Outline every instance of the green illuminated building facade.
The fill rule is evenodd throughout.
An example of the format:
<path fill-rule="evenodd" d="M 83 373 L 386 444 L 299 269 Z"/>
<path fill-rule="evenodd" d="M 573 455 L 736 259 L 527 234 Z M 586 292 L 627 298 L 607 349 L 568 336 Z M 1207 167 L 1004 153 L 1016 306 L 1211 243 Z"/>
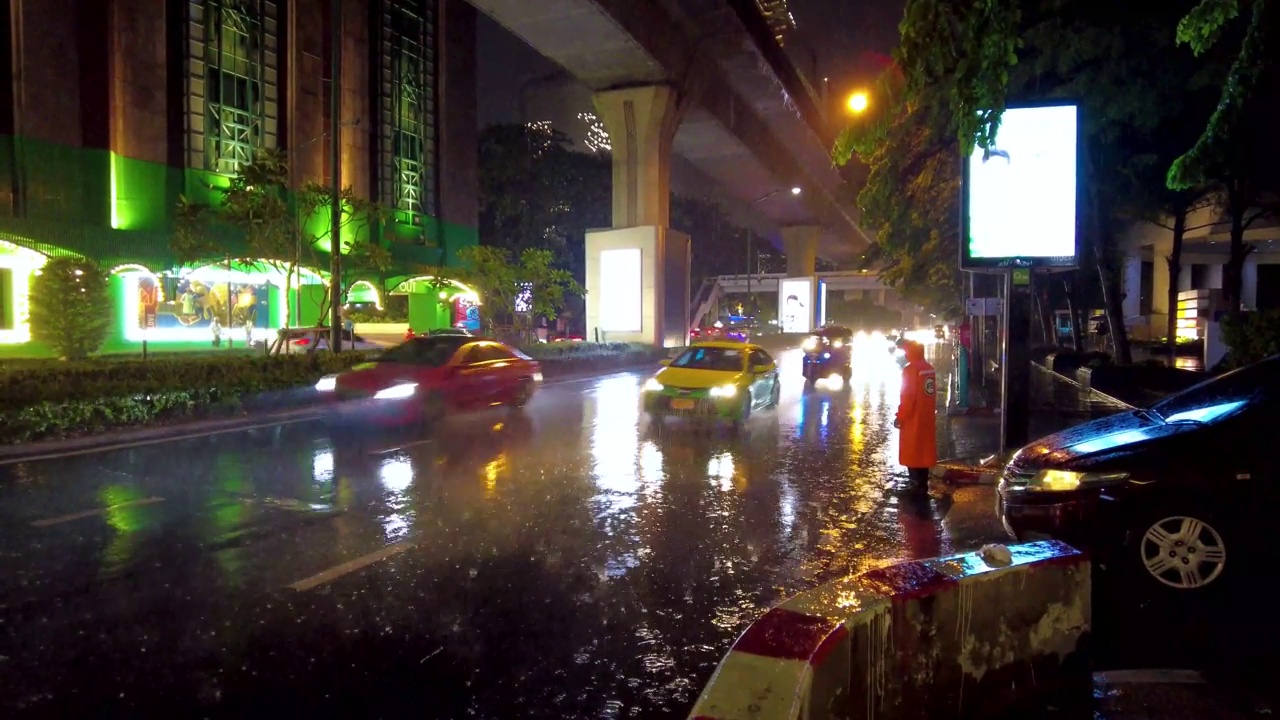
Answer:
<path fill-rule="evenodd" d="M 45 353 L 28 339 L 25 292 L 32 275 L 48 256 L 74 253 L 113 269 L 114 307 L 103 309 L 119 320 L 105 352 L 134 351 L 144 337 L 153 343 L 208 348 L 215 319 L 229 339 L 266 336 L 285 323 L 286 310 L 305 324 L 318 321 L 320 288 L 327 261 L 292 284 L 265 264 L 229 268 L 223 257 L 180 268 L 169 247 L 178 197 L 214 203 L 217 186 L 266 147 L 287 151 L 295 185 L 332 180 L 331 127 L 340 132 L 342 183 L 392 210 L 392 220 L 372 230 L 376 241 L 389 243 L 397 264 L 385 277 L 361 278 L 360 296 L 374 302 L 391 291 L 409 294 L 411 318 L 417 326 L 451 325 L 464 289 L 440 299 L 437 285 L 412 281 L 435 267 L 456 267 L 460 250 L 477 242 L 474 10 L 463 0 L 343 0 L 341 78 L 333 80 L 331 0 L 0 0 L 0 71 L 12 80 L 0 86 L 0 357 Z M 337 86 L 342 114 L 332 118 L 331 99 Z"/>

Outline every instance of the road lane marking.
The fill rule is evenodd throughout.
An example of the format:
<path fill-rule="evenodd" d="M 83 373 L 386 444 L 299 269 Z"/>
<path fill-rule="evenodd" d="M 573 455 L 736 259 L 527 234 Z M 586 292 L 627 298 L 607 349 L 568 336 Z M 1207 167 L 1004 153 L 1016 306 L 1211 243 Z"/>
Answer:
<path fill-rule="evenodd" d="M 34 521 L 30 524 L 35 527 L 46 527 L 96 516 L 100 516 L 117 509 L 122 508 L 148 505 L 163 502 L 165 498 L 157 497 L 150 497 L 142 499 L 118 504 L 103 508 L 95 509 Z"/>
<path fill-rule="evenodd" d="M 381 455 L 393 453 L 405 449 L 430 443 L 435 441 L 435 437 L 429 437 L 393 446 L 369 451 L 368 455 Z"/>
<path fill-rule="evenodd" d="M 288 586 L 292 590 L 303 592 L 333 581 L 361 569 L 404 552 L 414 547 L 414 543 L 408 542 L 402 542 L 387 546 L 382 549 L 348 561 L 296 582 Z"/>

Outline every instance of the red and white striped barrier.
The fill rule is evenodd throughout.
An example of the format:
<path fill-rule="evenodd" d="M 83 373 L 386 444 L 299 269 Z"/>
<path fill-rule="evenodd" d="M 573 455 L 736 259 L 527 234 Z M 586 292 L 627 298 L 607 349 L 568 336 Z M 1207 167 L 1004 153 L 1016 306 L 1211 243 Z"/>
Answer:
<path fill-rule="evenodd" d="M 840 580 L 802 594 L 769 611 L 738 638 L 698 700 L 690 717 L 696 720 L 817 720 L 821 718 L 927 718 L 1008 716 L 1011 709 L 1025 708 L 1024 717 L 1037 716 L 1048 702 L 1060 708 L 1073 701 L 1089 702 L 1090 675 L 1084 650 L 1090 622 L 1090 573 L 1088 560 L 1078 551 L 1058 541 L 1044 541 L 942 558 L 901 563 Z"/>

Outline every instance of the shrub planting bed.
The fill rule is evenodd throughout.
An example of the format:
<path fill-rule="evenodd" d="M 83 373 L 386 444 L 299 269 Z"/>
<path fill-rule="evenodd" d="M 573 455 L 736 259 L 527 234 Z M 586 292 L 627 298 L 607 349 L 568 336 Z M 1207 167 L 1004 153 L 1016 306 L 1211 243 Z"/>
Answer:
<path fill-rule="evenodd" d="M 308 390 L 321 377 L 375 358 L 371 354 L 350 352 L 337 355 L 325 353 L 268 357 L 243 355 L 229 356 L 179 355 L 143 360 L 92 360 L 77 362 L 23 362 L 0 367 L 0 445 L 85 435 L 115 428 L 227 417 L 249 412 L 287 410 L 316 402 L 318 397 Z M 547 377 L 612 370 L 657 360 L 665 353 L 650 346 L 629 344 L 555 343 L 525 349 L 542 364 Z"/>

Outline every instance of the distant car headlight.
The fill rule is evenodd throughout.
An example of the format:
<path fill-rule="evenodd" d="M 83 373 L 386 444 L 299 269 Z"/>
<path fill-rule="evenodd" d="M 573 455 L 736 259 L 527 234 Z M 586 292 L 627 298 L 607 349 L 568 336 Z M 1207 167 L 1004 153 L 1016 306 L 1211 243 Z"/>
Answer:
<path fill-rule="evenodd" d="M 844 344 L 842 340 L 835 340 L 832 344 L 834 348 L 839 348 L 843 347 Z"/>
<path fill-rule="evenodd" d="M 817 348 L 818 344 L 818 337 L 809 337 L 802 343 L 802 348 L 806 351 L 811 351 Z"/>
<path fill-rule="evenodd" d="M 738 392 L 738 386 L 729 384 L 711 388 L 709 395 L 714 398 L 733 398 Z"/>
<path fill-rule="evenodd" d="M 1102 473 L 1095 473 L 1050 469 L 1041 469 L 1028 484 L 1027 489 L 1040 492 L 1068 492 L 1076 490 L 1083 486 L 1095 486 L 1122 482 L 1128 479 L 1129 474 L 1124 472 Z"/>
<path fill-rule="evenodd" d="M 332 392 L 336 390 L 337 375 L 328 375 L 319 379 L 314 386 L 317 391 L 322 392 Z"/>
<path fill-rule="evenodd" d="M 660 392 L 664 390 L 664 385 L 655 378 L 650 377 L 644 384 L 643 387 L 643 392 Z"/>
<path fill-rule="evenodd" d="M 378 392 L 374 395 L 374 399 L 382 400 L 385 399 L 401 399 L 410 397 L 414 395 L 417 387 L 417 383 L 404 383 L 387 388 Z"/>

